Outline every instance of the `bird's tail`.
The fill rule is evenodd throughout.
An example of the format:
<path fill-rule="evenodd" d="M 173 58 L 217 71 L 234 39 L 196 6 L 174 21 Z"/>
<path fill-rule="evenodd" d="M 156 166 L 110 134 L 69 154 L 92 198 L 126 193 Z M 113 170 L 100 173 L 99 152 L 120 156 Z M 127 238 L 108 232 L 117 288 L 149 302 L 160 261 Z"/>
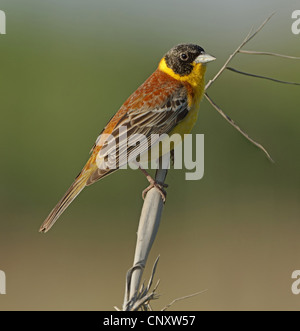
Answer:
<path fill-rule="evenodd" d="M 91 171 L 86 170 L 86 171 L 82 170 L 84 171 L 78 176 L 62 198 L 53 209 L 43 223 L 40 228 L 39 231 L 40 232 L 46 233 L 54 224 L 60 216 L 71 203 L 83 189 L 86 185 L 87 181 L 91 174 Z"/>

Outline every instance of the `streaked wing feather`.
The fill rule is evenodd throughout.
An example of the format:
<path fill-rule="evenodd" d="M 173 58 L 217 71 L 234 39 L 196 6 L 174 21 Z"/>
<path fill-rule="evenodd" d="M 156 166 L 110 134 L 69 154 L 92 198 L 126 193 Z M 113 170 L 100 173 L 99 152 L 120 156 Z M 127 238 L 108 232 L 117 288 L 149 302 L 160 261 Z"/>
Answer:
<path fill-rule="evenodd" d="M 119 121 L 106 141 L 106 147 L 115 139 L 116 145 L 106 149 L 102 156 L 105 160 L 106 169 L 99 169 L 90 176 L 87 185 L 89 185 L 118 169 L 112 169 L 114 163 L 118 168 L 136 159 L 137 156 L 143 154 L 158 142 L 159 138 L 153 139 L 152 134 L 157 134 L 170 133 L 177 123 L 181 121 L 187 114 L 189 110 L 186 90 L 181 86 L 176 88 L 172 94 L 165 98 L 160 107 L 150 105 L 141 109 L 130 109 Z M 146 137 L 139 145 L 138 143 L 139 139 L 138 135 L 142 135 Z M 129 138 L 131 146 L 127 147 Z M 120 135 L 120 127 L 124 128 Z"/>

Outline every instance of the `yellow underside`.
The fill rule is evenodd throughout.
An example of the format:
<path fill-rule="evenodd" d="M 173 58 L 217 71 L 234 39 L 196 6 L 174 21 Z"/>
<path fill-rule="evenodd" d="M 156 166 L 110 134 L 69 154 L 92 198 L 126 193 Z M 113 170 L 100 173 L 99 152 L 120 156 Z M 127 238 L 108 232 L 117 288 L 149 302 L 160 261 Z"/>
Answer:
<path fill-rule="evenodd" d="M 188 83 L 192 88 L 194 93 L 194 97 L 189 96 L 188 104 L 190 108 L 189 112 L 185 118 L 170 132 L 169 137 L 175 134 L 181 135 L 173 138 L 174 146 L 183 141 L 184 137 L 184 134 L 189 134 L 196 123 L 200 106 L 200 102 L 204 93 L 205 84 L 204 77 L 206 69 L 206 65 L 197 64 L 193 63 L 194 68 L 190 75 L 185 76 L 181 76 L 172 72 L 174 71 L 167 66 L 165 61 L 163 57 L 159 65 L 159 69 L 177 80 Z M 163 155 L 170 152 L 170 145 L 165 143 L 160 146 L 157 144 L 151 148 L 151 155 L 145 155 L 141 159 L 142 163 L 146 159 L 150 160 L 156 159 L 158 155 Z M 167 140 L 168 138 L 164 139 Z"/>
<path fill-rule="evenodd" d="M 164 57 L 160 62 L 159 69 L 179 81 L 188 83 L 191 87 L 193 89 L 194 95 L 193 97 L 189 96 L 188 104 L 190 108 L 189 112 L 185 119 L 181 122 L 174 128 L 170 134 L 178 133 L 182 135 L 190 133 L 197 120 L 200 103 L 204 92 L 205 84 L 204 77 L 206 69 L 206 66 L 199 63 L 194 63 L 192 64 L 194 68 L 190 74 L 185 76 L 181 76 L 177 74 L 175 74 L 173 70 L 168 67 L 166 63 Z"/>

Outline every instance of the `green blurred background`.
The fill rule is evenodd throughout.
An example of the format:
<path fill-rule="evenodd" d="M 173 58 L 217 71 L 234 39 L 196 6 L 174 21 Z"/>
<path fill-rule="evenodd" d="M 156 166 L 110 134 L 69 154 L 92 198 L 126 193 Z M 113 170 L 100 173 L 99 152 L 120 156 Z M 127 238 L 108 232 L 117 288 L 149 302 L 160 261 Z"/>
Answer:
<path fill-rule="evenodd" d="M 128 1 L 63 0 L 41 1 L 2 0 L 0 7 L 7 15 L 7 35 L 0 35 L 1 172 L 0 269 L 7 273 L 7 295 L 0 295 L 0 310 L 110 310 L 122 304 L 126 272 L 132 264 L 139 216 L 142 205 L 141 192 L 147 185 L 145 178 L 134 170 L 120 171 L 85 190 L 68 209 L 51 231 L 45 235 L 38 233 L 39 226 L 81 169 L 96 138 L 106 123 L 124 101 L 155 69 L 162 55 L 176 43 L 197 42 L 218 59 L 208 67 L 207 79 L 212 78 L 228 56 L 244 38 L 252 26 L 257 26 L 273 11 L 278 12 L 261 33 L 248 45 L 247 49 L 270 51 L 300 56 L 300 36 L 291 33 L 291 12 L 300 8 L 299 0 L 231 1 L 174 0 Z M 171 308 L 177 310 L 215 310 L 300 309 L 300 296 L 291 294 L 292 272 L 300 267 L 300 208 L 299 157 L 300 87 L 279 84 L 225 72 L 209 91 L 210 96 L 243 128 L 269 150 L 276 162 L 272 165 L 264 155 L 222 119 L 207 101 L 203 101 L 198 122 L 193 133 L 205 133 L 205 177 L 200 181 L 184 181 L 184 171 L 170 170 L 167 179 L 169 189 L 160 229 L 149 259 L 144 277 L 148 277 L 155 258 L 161 255 L 156 277 L 162 280 L 159 287 L 160 299 L 152 304 L 157 311 L 176 298 L 205 289 L 206 293 L 177 303 Z M 232 64 L 235 68 L 284 80 L 300 81 L 300 65 L 297 61 L 259 56 L 239 55 Z"/>

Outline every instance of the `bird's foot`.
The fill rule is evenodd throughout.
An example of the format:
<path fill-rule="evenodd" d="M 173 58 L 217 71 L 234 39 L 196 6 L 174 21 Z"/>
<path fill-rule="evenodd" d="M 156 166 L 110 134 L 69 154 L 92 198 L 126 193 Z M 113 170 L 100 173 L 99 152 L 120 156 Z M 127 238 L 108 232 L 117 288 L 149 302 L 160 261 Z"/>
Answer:
<path fill-rule="evenodd" d="M 150 184 L 144 191 L 143 189 L 142 196 L 144 200 L 146 196 L 146 195 L 152 188 L 156 188 L 159 192 L 161 195 L 163 201 L 165 204 L 167 192 L 163 189 L 168 187 L 168 185 L 164 183 L 160 183 L 156 182 L 152 177 L 151 179 L 147 178 L 149 180 Z"/>

